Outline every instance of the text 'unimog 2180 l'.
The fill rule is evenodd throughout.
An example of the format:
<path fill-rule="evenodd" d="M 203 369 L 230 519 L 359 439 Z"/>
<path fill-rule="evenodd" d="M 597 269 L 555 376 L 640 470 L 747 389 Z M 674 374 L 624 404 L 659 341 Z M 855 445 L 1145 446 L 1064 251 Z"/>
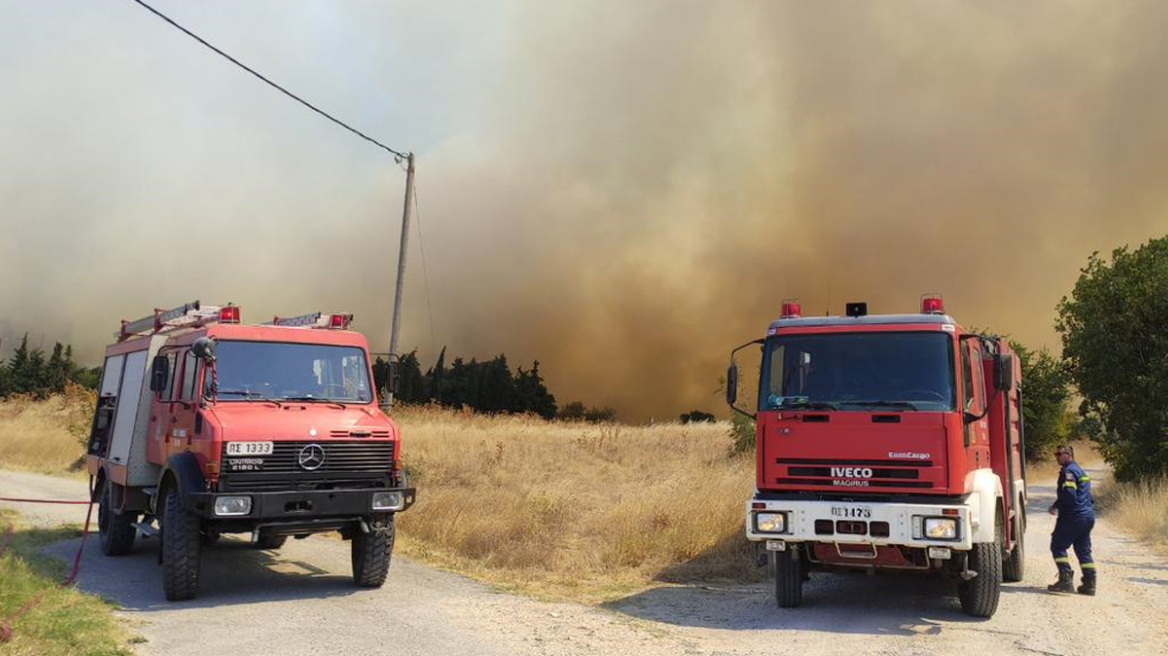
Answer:
<path fill-rule="evenodd" d="M 774 560 L 777 605 L 788 609 L 802 604 L 803 586 L 811 572 L 838 570 L 929 572 L 954 577 L 962 609 L 970 615 L 989 618 L 997 609 L 1002 583 L 1023 579 L 1026 492 L 1019 362 L 1002 339 L 970 333 L 945 314 L 941 297 L 925 297 L 920 314 L 868 316 L 866 303 L 850 303 L 846 317 L 802 317 L 798 303 L 784 302 L 781 318 L 771 324 L 765 338 L 741 346 L 761 345 L 762 360 L 757 413 L 745 413 L 756 418 L 756 493 L 747 506 L 746 537 L 764 545 Z M 727 402 L 736 410 L 738 371 L 732 355 L 727 381 Z"/>
<path fill-rule="evenodd" d="M 164 589 L 167 600 L 193 599 L 199 587 L 200 551 L 226 533 L 250 533 L 256 548 L 278 549 L 287 538 L 337 530 L 351 544 L 353 581 L 360 587 L 379 587 L 385 582 L 394 541 L 394 517 L 412 505 L 415 491 L 406 484 L 402 463 L 400 430 L 377 406 L 367 342 L 361 334 L 348 330 L 352 316 L 314 314 L 257 325 L 241 325 L 239 306 L 201 307 L 197 302 L 124 324 L 107 350 L 88 450 L 88 467 L 95 481 L 101 549 L 109 557 L 130 553 L 138 533 L 159 537 Z"/>

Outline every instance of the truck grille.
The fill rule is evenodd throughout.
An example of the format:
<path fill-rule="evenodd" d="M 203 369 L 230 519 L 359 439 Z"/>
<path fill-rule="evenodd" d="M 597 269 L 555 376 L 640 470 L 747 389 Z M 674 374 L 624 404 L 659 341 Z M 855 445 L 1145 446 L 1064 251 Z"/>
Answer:
<path fill-rule="evenodd" d="M 923 480 L 922 473 L 933 468 L 935 464 L 929 460 L 908 461 L 904 460 L 841 460 L 798 458 L 778 458 L 775 463 L 785 468 L 787 476 L 776 478 L 776 483 L 786 485 L 837 487 L 886 488 L 930 488 L 934 486 L 933 481 Z M 858 474 L 858 470 L 864 470 L 864 475 Z"/>
<path fill-rule="evenodd" d="M 294 474 L 387 473 L 392 470 L 394 458 L 394 442 L 347 441 L 346 442 L 322 441 L 276 441 L 273 446 L 273 453 L 267 456 L 223 457 L 223 473 L 228 474 L 246 471 L 250 474 Z M 301 453 L 309 446 L 318 446 L 323 453 L 323 463 L 313 468 L 301 467 L 299 460 Z M 261 460 L 260 468 L 248 470 L 238 468 L 234 461 Z"/>

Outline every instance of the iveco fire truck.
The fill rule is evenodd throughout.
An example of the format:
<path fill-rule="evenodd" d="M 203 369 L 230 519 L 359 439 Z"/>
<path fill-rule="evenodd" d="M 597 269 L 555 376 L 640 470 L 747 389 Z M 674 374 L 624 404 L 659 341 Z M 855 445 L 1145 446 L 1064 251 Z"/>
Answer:
<path fill-rule="evenodd" d="M 101 548 L 108 557 L 129 554 L 138 535 L 159 537 L 164 592 L 168 601 L 192 599 L 199 588 L 200 551 L 228 533 L 248 533 L 255 548 L 279 549 L 287 538 L 337 530 L 351 544 L 353 581 L 360 587 L 380 587 L 386 578 L 394 541 L 394 517 L 414 502 L 414 490 L 407 485 L 402 467 L 400 430 L 377 406 L 367 343 L 364 336 L 348 329 L 353 315 L 320 313 L 275 320 L 265 325 L 243 325 L 238 306 L 206 307 L 196 302 L 123 324 L 107 349 L 88 449 L 88 470 L 94 477 Z"/>
<path fill-rule="evenodd" d="M 1002 339 L 968 332 L 946 313 L 940 296 L 926 296 L 920 314 L 871 316 L 865 303 L 849 303 L 845 317 L 803 317 L 797 302 L 783 302 L 781 318 L 771 324 L 765 337 L 734 349 L 727 378 L 727 401 L 734 410 L 756 419 L 756 492 L 747 505 L 746 538 L 763 546 L 774 566 L 776 599 L 781 608 L 799 607 L 811 572 L 843 570 L 922 572 L 953 577 L 963 611 L 977 617 L 991 617 L 998 605 L 1002 581 L 1019 582 L 1023 575 L 1026 490 L 1019 361 Z M 734 354 L 753 345 L 762 347 L 757 413 L 736 408 L 738 370 Z"/>

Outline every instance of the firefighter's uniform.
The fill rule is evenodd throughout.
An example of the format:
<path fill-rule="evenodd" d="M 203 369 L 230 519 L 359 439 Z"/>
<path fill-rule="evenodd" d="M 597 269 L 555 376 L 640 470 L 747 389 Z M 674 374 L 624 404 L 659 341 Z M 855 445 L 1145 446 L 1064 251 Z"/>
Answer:
<path fill-rule="evenodd" d="M 1091 533 L 1095 523 L 1094 507 L 1091 492 L 1091 479 L 1077 463 L 1073 461 L 1061 469 L 1057 484 L 1057 497 L 1053 507 L 1057 509 L 1058 515 L 1051 541 L 1051 550 L 1059 571 L 1059 581 L 1048 588 L 1053 591 L 1068 592 L 1073 591 L 1073 572 L 1068 554 L 1068 548 L 1073 547 L 1082 571 L 1083 582 L 1077 592 L 1091 595 L 1095 594 L 1096 580 L 1095 564 L 1092 556 Z"/>

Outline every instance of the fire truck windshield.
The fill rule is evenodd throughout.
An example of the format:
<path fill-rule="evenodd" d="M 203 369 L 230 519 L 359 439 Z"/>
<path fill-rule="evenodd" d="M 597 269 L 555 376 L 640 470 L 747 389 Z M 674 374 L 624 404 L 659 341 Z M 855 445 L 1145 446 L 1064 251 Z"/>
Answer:
<path fill-rule="evenodd" d="M 355 347 L 240 341 L 223 341 L 218 343 L 216 351 L 219 401 L 284 400 L 354 403 L 369 403 L 372 399 L 367 362 L 363 350 Z"/>
<path fill-rule="evenodd" d="M 782 335 L 768 338 L 763 366 L 763 394 L 759 410 L 796 409 L 863 411 L 953 411 L 956 407 L 953 336 L 944 333 L 922 332 L 871 332 Z"/>

